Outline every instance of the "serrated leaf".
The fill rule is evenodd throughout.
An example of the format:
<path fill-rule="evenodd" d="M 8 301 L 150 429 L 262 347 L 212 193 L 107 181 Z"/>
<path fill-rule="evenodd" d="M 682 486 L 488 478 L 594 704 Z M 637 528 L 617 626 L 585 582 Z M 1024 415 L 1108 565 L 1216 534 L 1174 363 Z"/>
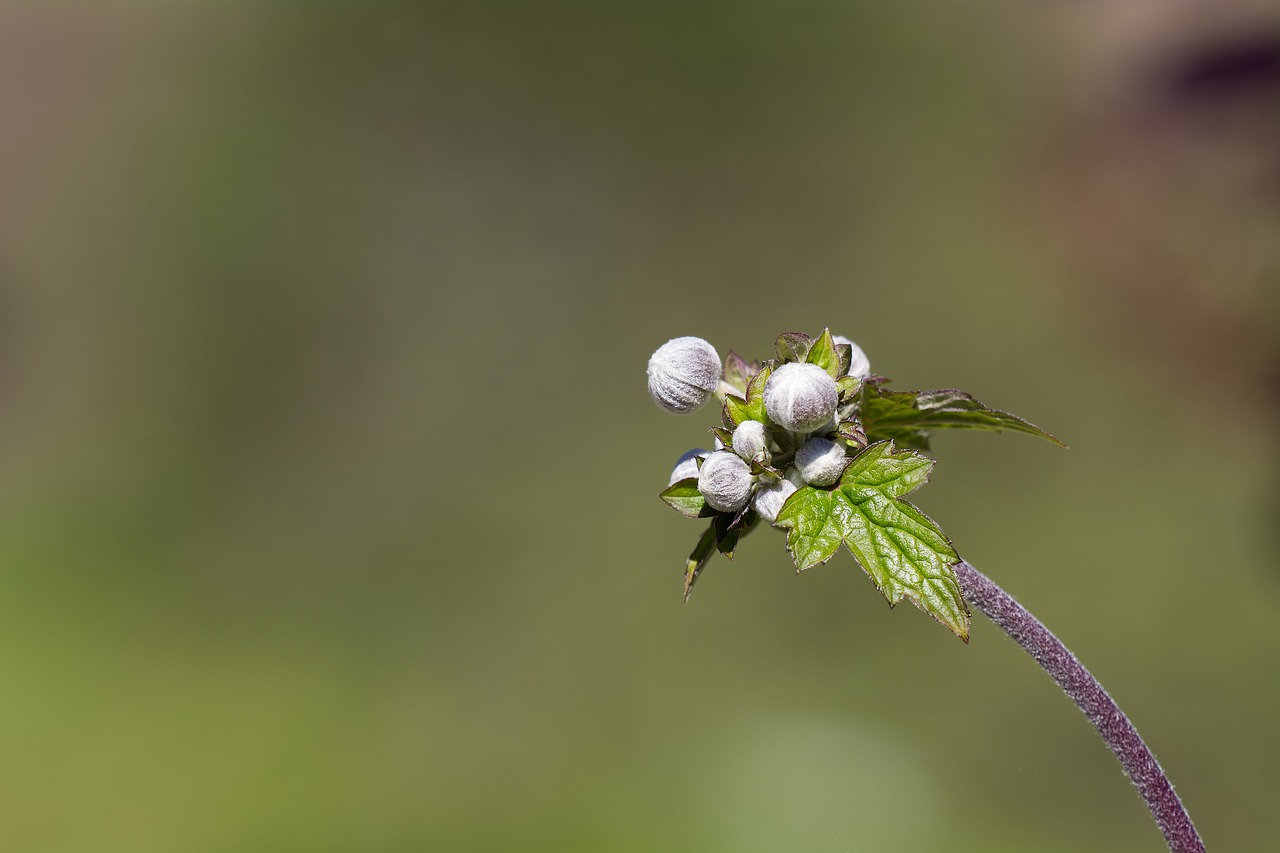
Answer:
<path fill-rule="evenodd" d="M 905 597 L 967 642 L 969 614 L 952 567 L 960 560 L 941 528 L 917 508 L 902 498 L 927 481 L 934 461 L 914 451 L 897 449 L 892 442 L 880 442 L 869 447 L 851 461 L 837 485 L 829 490 L 805 486 L 791 496 L 779 512 L 776 524 L 788 530 L 787 546 L 799 571 L 828 561 L 842 541 L 892 606 Z"/>
<path fill-rule="evenodd" d="M 714 522 L 704 532 L 686 562 L 683 600 L 687 604 L 693 587 L 701 573 L 715 552 L 717 543 Z"/>
<path fill-rule="evenodd" d="M 698 489 L 698 478 L 690 477 L 681 480 L 665 489 L 659 496 L 662 500 L 682 515 L 689 518 L 709 517 L 716 514 L 715 510 L 708 505 Z"/>
<path fill-rule="evenodd" d="M 780 363 L 797 362 L 803 362 L 806 358 L 813 341 L 807 334 L 796 332 L 783 332 L 775 341 L 775 351 Z"/>
<path fill-rule="evenodd" d="M 892 440 L 922 449 L 928 449 L 928 431 L 937 428 L 975 429 L 993 431 L 1007 430 L 1037 436 L 1064 447 L 1064 442 L 1022 418 L 1007 412 L 990 408 L 965 392 L 952 389 L 929 391 L 892 391 L 878 386 L 868 388 L 860 407 L 860 416 L 870 441 Z"/>
<path fill-rule="evenodd" d="M 840 355 L 837 351 L 830 330 L 825 327 L 820 336 L 813 341 L 806 356 L 807 363 L 813 364 L 825 370 L 833 379 L 838 380 L 842 376 Z"/>
<path fill-rule="evenodd" d="M 845 503 L 837 504 L 835 490 L 805 486 L 792 494 L 779 510 L 775 524 L 788 530 L 787 545 L 798 572 L 823 564 L 833 557 L 841 544 L 848 528 L 848 514 L 852 507 Z"/>

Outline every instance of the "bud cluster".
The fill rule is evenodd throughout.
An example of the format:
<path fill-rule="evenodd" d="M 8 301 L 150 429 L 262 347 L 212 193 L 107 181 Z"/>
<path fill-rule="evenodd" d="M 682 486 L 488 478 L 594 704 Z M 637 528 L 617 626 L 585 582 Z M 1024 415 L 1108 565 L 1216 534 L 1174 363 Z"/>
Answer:
<path fill-rule="evenodd" d="M 749 529 L 759 518 L 774 524 L 786 501 L 802 487 L 829 488 L 838 482 L 851 457 L 864 447 L 853 438 L 859 434 L 855 408 L 861 383 L 872 375 L 866 354 L 851 340 L 825 332 L 816 340 L 792 332 L 779 338 L 777 359 L 748 364 L 731 352 L 723 367 L 716 349 L 706 340 L 690 336 L 674 338 L 657 349 L 648 362 L 649 393 L 660 407 L 677 414 L 692 414 L 714 397 L 721 403 L 723 425 L 714 426 L 715 450 L 690 449 L 677 460 L 669 478 L 668 493 L 699 497 L 708 509 L 700 513 L 689 511 L 687 503 L 677 507 L 688 514 L 725 514 L 728 529 Z"/>

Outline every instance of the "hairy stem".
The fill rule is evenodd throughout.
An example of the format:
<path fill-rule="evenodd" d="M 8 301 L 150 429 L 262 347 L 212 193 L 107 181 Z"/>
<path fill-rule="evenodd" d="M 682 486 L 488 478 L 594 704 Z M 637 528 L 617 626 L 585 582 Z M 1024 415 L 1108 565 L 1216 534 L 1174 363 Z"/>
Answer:
<path fill-rule="evenodd" d="M 962 592 L 969 603 L 985 614 L 1023 648 L 1064 690 L 1082 711 L 1120 761 L 1124 771 L 1142 796 L 1173 853 L 1203 853 L 1205 848 L 1190 818 L 1160 765 L 1135 728 L 1098 681 L 1077 659 L 1066 646 L 1035 617 L 1000 587 L 972 566 L 961 560 L 955 568 Z"/>

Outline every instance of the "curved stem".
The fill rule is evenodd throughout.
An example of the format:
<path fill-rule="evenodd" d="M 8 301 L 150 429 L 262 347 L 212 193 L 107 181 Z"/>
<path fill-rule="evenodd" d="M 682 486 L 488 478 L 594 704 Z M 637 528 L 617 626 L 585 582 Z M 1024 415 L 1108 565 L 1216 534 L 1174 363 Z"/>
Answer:
<path fill-rule="evenodd" d="M 970 603 L 985 614 L 1032 656 L 1080 708 L 1119 760 L 1125 773 L 1141 794 L 1173 853 L 1204 853 L 1204 845 L 1171 783 L 1133 725 L 1097 680 L 1041 622 L 994 582 L 962 560 L 955 568 L 962 592 Z"/>

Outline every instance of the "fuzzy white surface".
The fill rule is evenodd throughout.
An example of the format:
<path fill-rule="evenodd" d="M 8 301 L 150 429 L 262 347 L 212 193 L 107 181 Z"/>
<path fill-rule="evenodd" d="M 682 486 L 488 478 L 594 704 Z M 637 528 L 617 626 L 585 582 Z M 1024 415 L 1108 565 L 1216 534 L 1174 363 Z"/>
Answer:
<path fill-rule="evenodd" d="M 752 506 L 759 515 L 771 524 L 775 523 L 778 513 L 789 496 L 797 491 L 797 486 L 788 480 L 774 480 L 768 484 L 761 484 L 752 499 Z"/>
<path fill-rule="evenodd" d="M 732 435 L 732 448 L 741 458 L 747 461 L 755 460 L 759 461 L 763 460 L 767 439 L 764 424 L 758 421 L 748 420 L 740 424 L 734 431 Z"/>
<path fill-rule="evenodd" d="M 712 345 L 704 339 L 692 336 L 673 338 L 657 349 L 649 359 L 647 371 L 648 389 L 655 402 L 669 411 L 679 414 L 690 414 L 705 404 L 720 383 L 722 370 L 720 358 Z"/>
<path fill-rule="evenodd" d="M 705 449 L 695 448 L 681 455 L 673 468 L 668 483 L 668 487 L 686 478 L 698 476 L 697 459 L 701 458 L 705 459 L 709 454 Z"/>
<path fill-rule="evenodd" d="M 709 505 L 722 512 L 737 512 L 747 505 L 752 485 L 752 476 L 747 463 L 730 451 L 718 451 L 709 455 L 703 463 L 698 476 L 698 488 Z"/>
<path fill-rule="evenodd" d="M 765 385 L 764 400 L 767 414 L 776 423 L 793 432 L 812 432 L 831 420 L 835 415 L 838 401 L 838 388 L 834 379 L 818 366 L 805 363 L 787 363 L 772 372 Z"/>
<path fill-rule="evenodd" d="M 847 464 L 848 460 L 842 446 L 825 438 L 815 437 L 808 440 L 796 453 L 795 464 L 804 480 L 811 485 L 820 487 L 832 485 L 838 480 Z"/>

